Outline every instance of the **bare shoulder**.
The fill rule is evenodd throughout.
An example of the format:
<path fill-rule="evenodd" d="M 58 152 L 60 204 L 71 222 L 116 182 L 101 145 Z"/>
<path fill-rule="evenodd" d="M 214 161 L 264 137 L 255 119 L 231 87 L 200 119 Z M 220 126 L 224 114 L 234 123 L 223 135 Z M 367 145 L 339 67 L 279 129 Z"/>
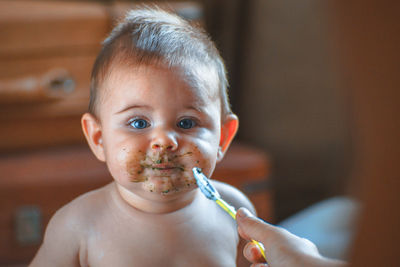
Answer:
<path fill-rule="evenodd" d="M 246 195 L 242 192 L 236 188 L 228 184 L 219 181 L 213 180 L 212 181 L 212 182 L 215 187 L 218 191 L 223 199 L 232 205 L 237 209 L 241 207 L 244 207 L 248 209 L 252 212 L 255 213 L 255 209 L 253 205 Z"/>
<path fill-rule="evenodd" d="M 79 255 L 86 235 L 92 221 L 99 217 L 100 206 L 104 200 L 107 193 L 107 186 L 84 194 L 80 196 L 64 206 L 56 212 L 50 220 L 47 226 L 42 244 L 30 266 L 80 266 L 79 261 Z"/>
<path fill-rule="evenodd" d="M 64 206 L 56 212 L 49 223 L 48 227 L 53 227 L 51 226 L 57 225 L 61 227 L 67 227 L 71 231 L 78 232 L 84 230 L 85 226 L 89 224 L 98 217 L 103 210 L 105 206 L 105 202 L 107 198 L 109 190 L 110 184 L 100 188 L 86 193 L 76 198 Z"/>

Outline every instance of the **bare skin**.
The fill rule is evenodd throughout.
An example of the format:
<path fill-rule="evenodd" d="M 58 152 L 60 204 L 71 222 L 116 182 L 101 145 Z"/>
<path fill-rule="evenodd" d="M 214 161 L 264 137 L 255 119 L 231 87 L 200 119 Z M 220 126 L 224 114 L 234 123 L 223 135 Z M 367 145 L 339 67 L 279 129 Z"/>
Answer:
<path fill-rule="evenodd" d="M 122 199 L 118 192 L 115 182 L 102 188 L 83 195 L 58 211 L 49 224 L 43 244 L 31 266 L 178 266 L 235 266 L 237 246 L 239 240 L 236 228 L 236 223 L 214 203 L 202 196 L 198 189 L 193 191 L 194 197 L 193 201 L 184 208 L 167 214 L 146 213 L 133 208 Z M 215 182 L 216 186 L 226 199 L 235 200 L 235 206 L 240 203 L 252 206 L 243 195 L 228 185 Z"/>
<path fill-rule="evenodd" d="M 105 162 L 114 180 L 110 185 L 82 196 L 58 211 L 47 228 L 44 242 L 30 266 L 235 266 L 239 238 L 234 221 L 214 203 L 200 194 L 191 171 L 192 167 L 200 167 L 206 175 L 211 176 L 216 164 L 222 159 L 237 130 L 238 120 L 234 114 L 222 115 L 219 96 L 217 88 L 209 88 L 209 92 L 202 92 L 187 85 L 179 75 L 179 71 L 152 65 L 134 69 L 115 65 L 111 74 L 105 79 L 101 93 L 102 102 L 97 115 L 87 113 L 82 116 L 82 127 L 90 147 L 97 158 Z M 224 198 L 238 208 L 243 206 L 255 211 L 248 199 L 235 188 L 215 181 L 216 186 Z"/>

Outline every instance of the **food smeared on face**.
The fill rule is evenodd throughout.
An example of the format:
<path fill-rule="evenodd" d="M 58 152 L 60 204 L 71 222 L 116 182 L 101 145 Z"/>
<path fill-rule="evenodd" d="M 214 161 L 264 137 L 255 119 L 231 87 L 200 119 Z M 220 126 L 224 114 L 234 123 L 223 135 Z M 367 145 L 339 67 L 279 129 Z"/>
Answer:
<path fill-rule="evenodd" d="M 206 159 L 202 158 L 202 154 L 196 146 L 193 146 L 192 151 L 176 152 L 169 152 L 165 149 L 161 149 L 156 151 L 153 150 L 148 153 L 139 150 L 135 153 L 123 148 L 123 152 L 126 164 L 126 172 L 130 181 L 134 183 L 143 183 L 143 188 L 150 192 L 167 194 L 193 188 L 196 186 L 196 182 L 191 172 L 192 168 L 199 165 L 202 161 L 203 165 L 210 165 Z"/>

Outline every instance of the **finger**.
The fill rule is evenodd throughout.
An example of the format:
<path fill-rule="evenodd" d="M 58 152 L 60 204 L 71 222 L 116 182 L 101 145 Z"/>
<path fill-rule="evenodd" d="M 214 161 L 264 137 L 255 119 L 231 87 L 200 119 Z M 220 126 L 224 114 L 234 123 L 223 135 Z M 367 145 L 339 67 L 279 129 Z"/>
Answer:
<path fill-rule="evenodd" d="M 236 217 L 238 226 L 239 235 L 248 240 L 253 239 L 263 243 L 267 243 L 276 233 L 275 227 L 265 222 L 251 214 L 248 210 L 244 208 L 240 208 L 237 213 Z"/>
<path fill-rule="evenodd" d="M 258 247 L 252 242 L 250 242 L 245 245 L 243 252 L 244 255 L 247 260 L 253 263 L 265 263 L 265 260 L 260 251 Z"/>
<path fill-rule="evenodd" d="M 240 228 L 238 224 L 238 232 L 241 237 L 246 240 L 250 241 L 252 239 L 248 236 L 247 235 L 244 231 L 243 231 L 241 227 Z M 238 218 L 237 216 L 236 218 Z"/>

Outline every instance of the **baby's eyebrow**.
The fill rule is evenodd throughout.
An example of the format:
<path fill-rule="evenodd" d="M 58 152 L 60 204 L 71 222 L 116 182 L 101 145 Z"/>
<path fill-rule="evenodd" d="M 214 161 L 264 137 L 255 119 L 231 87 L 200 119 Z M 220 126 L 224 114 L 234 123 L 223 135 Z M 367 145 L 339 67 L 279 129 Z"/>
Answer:
<path fill-rule="evenodd" d="M 203 113 L 204 111 L 204 110 L 201 106 L 197 106 L 191 105 L 189 106 L 185 106 L 184 108 L 188 110 L 193 110 L 199 113 Z"/>
<path fill-rule="evenodd" d="M 198 107 L 194 106 L 185 106 L 185 109 L 188 109 L 197 111 L 201 111 L 202 110 Z"/>
<path fill-rule="evenodd" d="M 147 105 L 143 105 L 137 104 L 134 105 L 129 105 L 126 107 L 125 107 L 119 111 L 115 112 L 115 114 L 120 114 L 129 110 L 134 109 L 150 109 L 150 110 L 153 108 Z"/>

